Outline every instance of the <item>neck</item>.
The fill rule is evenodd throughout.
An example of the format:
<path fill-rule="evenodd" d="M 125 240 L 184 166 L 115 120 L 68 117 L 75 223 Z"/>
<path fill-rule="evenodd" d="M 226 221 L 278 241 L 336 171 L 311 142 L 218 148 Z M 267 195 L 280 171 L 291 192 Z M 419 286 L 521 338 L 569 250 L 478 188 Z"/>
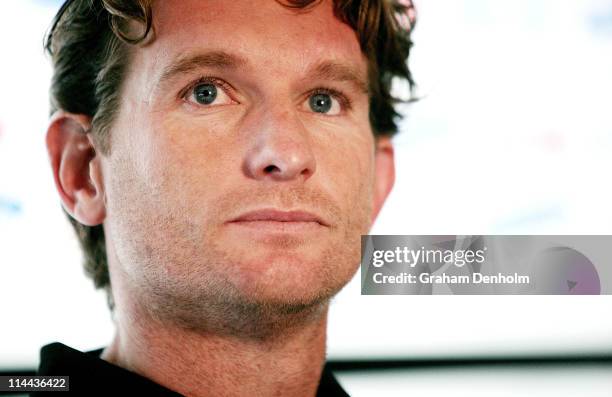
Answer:
<path fill-rule="evenodd" d="M 165 387 L 187 396 L 221 395 L 228 396 L 268 395 L 315 396 L 325 358 L 326 325 L 328 302 L 322 306 L 318 316 L 311 317 L 311 321 L 287 325 L 283 332 L 274 332 L 263 338 L 228 334 L 186 328 L 151 316 L 134 301 L 116 306 L 115 318 L 117 332 L 113 341 L 103 352 L 102 359 L 142 375 Z"/>

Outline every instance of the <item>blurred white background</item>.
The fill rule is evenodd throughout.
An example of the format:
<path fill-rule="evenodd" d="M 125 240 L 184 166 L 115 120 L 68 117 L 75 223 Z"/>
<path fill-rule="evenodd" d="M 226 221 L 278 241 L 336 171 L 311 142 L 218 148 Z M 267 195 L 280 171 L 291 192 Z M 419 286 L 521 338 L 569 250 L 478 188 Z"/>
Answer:
<path fill-rule="evenodd" d="M 612 167 L 612 0 L 561 1 L 557 0 L 416 0 L 418 15 L 411 65 L 422 101 L 401 109 L 407 116 L 396 139 L 397 183 L 371 234 L 612 234 L 612 193 L 607 173 Z M 111 340 L 112 325 L 104 297 L 83 274 L 78 244 L 61 211 L 44 148 L 44 136 L 48 115 L 49 62 L 42 52 L 42 37 L 61 2 L 22 0 L 0 2 L 0 310 L 0 368 L 35 368 L 40 346 L 56 340 L 82 350 L 101 347 Z M 596 354 L 612 352 L 612 296 L 360 296 L 359 274 L 332 304 L 329 333 L 329 358 L 439 357 L 556 354 Z"/>

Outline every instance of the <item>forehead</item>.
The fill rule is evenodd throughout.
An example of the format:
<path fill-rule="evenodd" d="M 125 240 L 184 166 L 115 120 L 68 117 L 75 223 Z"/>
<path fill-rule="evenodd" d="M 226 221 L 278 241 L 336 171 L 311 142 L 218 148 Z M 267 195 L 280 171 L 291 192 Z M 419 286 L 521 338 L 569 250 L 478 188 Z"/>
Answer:
<path fill-rule="evenodd" d="M 145 48 L 158 67 L 170 60 L 198 50 L 210 49 L 227 51 L 248 60 L 250 65 L 267 68 L 269 72 L 281 72 L 288 68 L 307 69 L 309 65 L 322 60 L 339 61 L 351 64 L 365 73 L 366 61 L 361 51 L 356 34 L 352 28 L 334 17 L 332 1 L 315 2 L 314 6 L 303 9 L 290 8 L 274 0 L 231 0 L 164 0 L 153 3 L 155 39 L 151 45 Z"/>

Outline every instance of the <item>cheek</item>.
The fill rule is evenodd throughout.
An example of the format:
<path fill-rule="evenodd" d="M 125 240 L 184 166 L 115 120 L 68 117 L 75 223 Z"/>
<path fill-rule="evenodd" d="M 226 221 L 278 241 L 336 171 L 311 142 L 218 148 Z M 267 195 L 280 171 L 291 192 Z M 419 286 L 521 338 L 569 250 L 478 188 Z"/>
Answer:
<path fill-rule="evenodd" d="M 142 223 L 163 223 L 162 218 L 170 218 L 179 219 L 188 215 L 191 208 L 190 201 L 195 193 L 201 195 L 205 192 L 195 190 L 208 182 L 202 179 L 210 172 L 205 168 L 215 163 L 215 158 L 211 161 L 203 161 L 203 159 L 214 155 L 215 150 L 209 150 L 201 143 L 194 143 L 190 137 L 196 137 L 195 132 L 173 120 L 157 120 L 153 117 L 150 123 L 135 123 L 136 128 L 132 129 L 134 135 L 126 137 L 122 145 L 117 144 L 112 152 L 112 169 L 109 174 L 113 176 L 109 193 L 111 216 L 114 214 L 142 228 Z"/>
<path fill-rule="evenodd" d="M 235 148 L 235 131 L 238 127 L 234 121 L 236 112 L 221 112 L 217 115 L 201 118 L 191 115 L 185 115 L 180 112 L 168 112 L 166 116 L 157 122 L 153 134 L 152 140 L 156 140 L 155 145 L 168 153 L 172 159 L 181 167 L 192 166 L 207 168 L 220 167 L 224 166 L 224 162 L 233 151 L 228 149 Z"/>
<path fill-rule="evenodd" d="M 324 175 L 320 175 L 321 179 L 328 181 L 333 185 L 329 187 L 337 196 L 342 205 L 348 221 L 355 227 L 363 228 L 359 224 L 367 222 L 371 209 L 373 197 L 374 165 L 373 138 L 370 138 L 371 133 L 366 132 L 358 137 L 353 136 L 340 142 L 336 141 L 333 145 L 327 145 L 327 148 L 331 147 L 338 148 L 331 151 L 328 148 L 324 155 L 327 165 L 321 168 L 326 170 Z"/>
<path fill-rule="evenodd" d="M 158 122 L 153 130 L 148 145 L 147 166 L 148 170 L 145 174 L 146 179 L 154 191 L 164 192 L 180 207 L 188 207 L 191 200 L 205 202 L 211 191 L 210 186 L 219 186 L 219 176 L 226 165 L 227 158 L 224 147 L 231 147 L 230 143 L 224 141 L 224 137 L 229 136 L 221 126 L 209 123 L 203 125 L 196 120 L 189 122 L 179 117 L 170 116 Z"/>
<path fill-rule="evenodd" d="M 138 151 L 119 149 L 113 152 L 112 168 L 109 175 L 113 175 L 110 181 L 108 203 L 109 226 L 112 231 L 113 241 L 119 261 L 129 273 L 135 275 L 135 280 L 141 280 L 159 273 L 157 268 L 163 268 L 166 273 L 176 271 L 172 264 L 185 262 L 187 257 L 195 257 L 194 248 L 202 226 L 194 223 L 203 218 L 195 216 L 196 207 L 193 203 L 190 182 L 194 168 L 190 167 L 186 157 L 181 157 L 179 149 L 171 144 L 171 138 L 157 136 L 140 145 Z"/>

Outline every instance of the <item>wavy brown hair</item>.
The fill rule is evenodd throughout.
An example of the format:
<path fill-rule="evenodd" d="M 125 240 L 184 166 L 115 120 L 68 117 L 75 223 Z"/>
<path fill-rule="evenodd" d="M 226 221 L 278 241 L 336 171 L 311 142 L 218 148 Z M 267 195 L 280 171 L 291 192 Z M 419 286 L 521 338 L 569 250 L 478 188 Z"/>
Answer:
<path fill-rule="evenodd" d="M 105 155 L 111 151 L 109 137 L 113 121 L 118 113 L 121 88 L 130 58 L 129 48 L 154 39 L 155 32 L 152 28 L 152 0 L 67 0 L 58 12 L 45 39 L 45 48 L 52 60 L 53 74 L 50 92 L 51 112 L 61 109 L 68 112 L 87 115 L 92 118 L 92 127 L 90 131 L 98 149 Z M 411 0 L 333 0 L 335 16 L 355 30 L 362 51 L 368 60 L 369 118 L 373 133 L 377 136 L 390 136 L 397 132 L 397 120 L 400 116 L 393 107 L 399 100 L 391 95 L 391 83 L 395 77 L 408 82 L 412 96 L 414 82 L 407 63 L 412 43 L 410 35 L 415 23 L 414 10 Z M 110 307 L 113 308 L 104 234 L 102 225 L 92 227 L 83 225 L 67 215 L 76 232 L 84 254 L 84 266 L 86 274 L 93 280 L 95 287 L 106 289 Z M 317 5 L 321 0 L 276 0 L 282 5 L 303 13 Z"/>

